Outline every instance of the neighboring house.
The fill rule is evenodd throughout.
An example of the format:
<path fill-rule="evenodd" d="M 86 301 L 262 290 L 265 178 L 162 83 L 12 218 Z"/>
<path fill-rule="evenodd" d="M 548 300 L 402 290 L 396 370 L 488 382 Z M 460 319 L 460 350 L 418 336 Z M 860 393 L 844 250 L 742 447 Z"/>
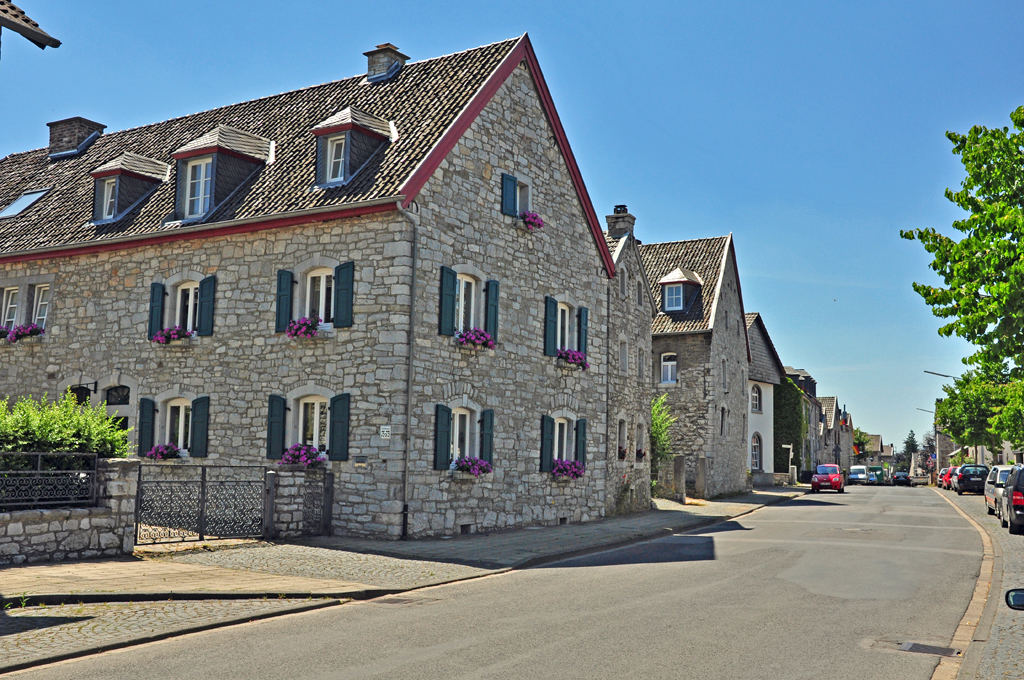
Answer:
<path fill-rule="evenodd" d="M 748 369 L 751 357 L 732 235 L 723 237 L 640 245 L 640 250 L 658 312 L 652 324 L 653 358 L 658 390 L 668 394 L 667 404 L 678 419 L 672 427 L 674 453 L 685 457 L 686 485 L 694 487 L 695 496 L 708 498 L 747 489 Z M 675 479 L 675 466 L 664 466 L 659 472 L 661 484 L 682 491 L 682 480 Z"/>
<path fill-rule="evenodd" d="M 273 464 L 291 444 L 313 445 L 324 453 L 335 479 L 332 523 L 337 533 L 392 537 L 468 533 L 527 525 L 590 521 L 607 513 L 609 476 L 620 474 L 609 416 L 612 343 L 648 332 L 642 304 L 631 314 L 613 312 L 608 301 L 618 294 L 614 263 L 527 36 L 415 63 L 388 43 L 368 52 L 368 72 L 358 76 L 109 134 L 96 122 L 74 117 L 50 124 L 50 146 L 0 159 L 0 286 L 4 327 L 35 323 L 47 329 L 41 339 L 0 345 L 4 378 L 10 396 L 67 390 L 126 419 L 142 455 L 156 444 L 175 443 L 198 462 L 234 465 Z M 454 457 L 490 459 L 495 472 L 475 482 L 456 481 L 449 471 Z M 560 459 L 584 462 L 584 478 L 556 484 L 549 470 Z M 497 342 L 491 349 L 460 345 L 456 337 L 478 327 Z M 562 347 L 585 352 L 591 365 L 585 371 L 556 357 Z M 155 343 L 176 325 L 195 333 L 185 342 Z M 745 384 L 737 350 L 729 350 L 731 384 Z M 732 277 L 718 313 L 739 307 Z M 530 231 L 519 214 L 535 210 L 546 224 Z M 646 463 L 631 473 L 641 487 Z"/>
<path fill-rule="evenodd" d="M 655 306 L 642 264 L 638 241 L 634 236 L 635 217 L 629 213 L 625 205 L 616 205 L 612 215 L 606 216 L 607 230 L 604 235 L 615 264 L 615 279 L 610 290 L 608 318 L 612 328 L 609 337 L 607 362 L 609 387 L 609 448 L 618 453 L 609 459 L 608 486 L 606 490 L 607 509 L 609 513 L 650 509 L 650 433 L 652 385 L 650 324 Z"/>
<path fill-rule="evenodd" d="M 748 468 L 751 472 L 755 486 L 774 486 L 774 388 L 781 383 L 785 375 L 785 369 L 777 354 L 760 313 L 746 313 L 745 319 L 751 354 L 748 378 L 749 415 L 748 420 Z"/>
<path fill-rule="evenodd" d="M 837 464 L 844 470 L 848 471 L 851 465 L 855 464 L 853 450 L 853 440 L 854 428 L 851 415 L 843 408 L 839 408 L 837 397 L 819 397 L 822 409 L 822 459 L 819 463 L 827 462 Z"/>
<path fill-rule="evenodd" d="M 816 395 L 816 382 L 810 374 L 802 369 L 785 366 L 786 375 L 802 390 L 804 417 L 807 430 L 804 440 L 801 455 L 801 468 L 803 477 L 807 477 L 813 472 L 813 468 L 822 462 L 831 462 L 824 458 L 824 446 L 822 432 L 823 415 L 822 406 Z"/>

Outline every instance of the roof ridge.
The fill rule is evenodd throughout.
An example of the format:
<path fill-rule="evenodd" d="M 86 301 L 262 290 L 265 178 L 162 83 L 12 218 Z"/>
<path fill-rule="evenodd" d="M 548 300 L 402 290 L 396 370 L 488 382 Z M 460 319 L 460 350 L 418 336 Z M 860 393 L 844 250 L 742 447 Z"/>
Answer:
<path fill-rule="evenodd" d="M 708 241 L 722 239 L 727 239 L 729 235 L 727 234 L 722 236 L 687 239 L 672 241 L 664 241 L 645 243 L 640 244 L 640 247 L 664 245 L 670 245 L 682 243 L 690 243 L 700 241 Z"/>
<path fill-rule="evenodd" d="M 479 49 L 483 49 L 495 46 L 503 43 L 516 41 L 520 40 L 528 34 L 525 32 L 521 35 L 516 37 L 495 41 L 491 43 L 447 54 L 429 58 L 417 61 L 407 62 L 407 65 L 419 64 L 438 59 L 459 55 Z"/>

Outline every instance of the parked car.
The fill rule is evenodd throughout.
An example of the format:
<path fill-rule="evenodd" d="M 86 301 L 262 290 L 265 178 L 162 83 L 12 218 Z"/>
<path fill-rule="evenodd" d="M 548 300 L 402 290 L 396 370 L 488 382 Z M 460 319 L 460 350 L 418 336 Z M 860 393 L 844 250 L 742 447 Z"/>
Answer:
<path fill-rule="evenodd" d="M 866 484 L 868 480 L 868 473 L 867 466 L 861 465 L 855 465 L 850 467 L 849 481 L 848 479 L 850 485 L 859 484 Z"/>
<path fill-rule="evenodd" d="M 911 478 L 908 472 L 896 472 L 892 478 L 892 485 L 895 486 L 901 485 L 906 486 L 912 486 Z"/>
<path fill-rule="evenodd" d="M 1020 534 L 1024 529 L 1024 468 L 1015 465 L 1009 473 L 1003 489 L 1001 522 L 1003 527 L 1008 527 L 1010 534 Z"/>
<path fill-rule="evenodd" d="M 1001 509 L 1004 486 L 1012 466 L 997 465 L 992 467 L 986 481 L 984 491 L 986 505 L 989 516 L 994 514 L 1001 516 L 1002 509 Z"/>
<path fill-rule="evenodd" d="M 942 482 L 940 486 L 944 489 L 950 490 L 952 487 L 952 477 L 956 474 L 958 470 L 958 466 L 954 466 L 949 468 L 948 468 L 945 474 L 942 479 Z"/>
<path fill-rule="evenodd" d="M 843 477 L 840 469 L 838 465 L 818 465 L 816 472 L 812 477 L 812 492 L 816 493 L 822 490 L 834 490 L 840 493 L 845 492 Z"/>
<path fill-rule="evenodd" d="M 968 464 L 960 467 L 956 475 L 954 488 L 959 496 L 966 492 L 983 492 L 985 487 L 985 482 L 989 472 L 988 466 L 977 464 Z"/>
<path fill-rule="evenodd" d="M 945 474 L 948 470 L 948 468 L 941 468 L 937 474 L 936 479 L 936 485 L 942 488 L 942 481 Z"/>

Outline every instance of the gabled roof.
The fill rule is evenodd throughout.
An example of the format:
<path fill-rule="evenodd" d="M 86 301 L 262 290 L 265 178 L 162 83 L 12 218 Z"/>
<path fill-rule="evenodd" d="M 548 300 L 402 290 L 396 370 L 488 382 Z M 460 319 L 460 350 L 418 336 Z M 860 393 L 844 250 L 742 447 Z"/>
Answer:
<path fill-rule="evenodd" d="M 659 281 L 676 268 L 683 266 L 699 275 L 705 283 L 694 302 L 683 312 L 660 312 L 655 318 L 652 325 L 652 333 L 693 332 L 711 330 L 715 298 L 728 252 L 729 236 L 661 243 L 641 244 L 640 251 L 649 281 Z M 662 291 L 660 285 L 654 284 L 651 291 L 658 310 L 662 305 Z"/>
<path fill-rule="evenodd" d="M 353 107 L 347 107 L 321 122 L 313 128 L 312 132 L 351 125 L 362 127 L 386 138 L 390 138 L 391 132 L 388 121 Z"/>
<path fill-rule="evenodd" d="M 818 397 L 821 404 L 825 419 L 824 422 L 826 428 L 831 429 L 835 426 L 836 420 L 836 409 L 837 397 L 833 396 Z"/>
<path fill-rule="evenodd" d="M 640 256 L 639 247 L 641 242 L 635 238 L 628 235 L 621 238 L 613 238 L 607 232 L 602 232 L 617 271 L 622 265 L 624 254 L 628 250 L 626 246 L 632 240 L 636 247 L 638 256 Z M 652 309 L 657 310 L 657 304 L 650 293 L 651 285 L 647 277 L 647 273 L 642 261 L 642 257 L 639 257 L 640 261 L 640 274 L 643 284 L 648 292 L 648 301 L 652 304 Z"/>
<path fill-rule="evenodd" d="M 124 153 L 91 171 L 92 177 L 100 177 L 121 172 L 138 175 L 160 181 L 166 181 L 169 175 L 170 165 L 157 160 L 131 153 Z"/>
<path fill-rule="evenodd" d="M 0 30 L 6 28 L 20 34 L 44 50 L 48 46 L 55 48 L 60 46 L 61 42 L 51 36 L 39 26 L 39 24 L 27 16 L 23 10 L 8 0 L 0 0 Z"/>
<path fill-rule="evenodd" d="M 218 149 L 224 149 L 265 162 L 270 158 L 271 140 L 250 132 L 238 129 L 227 125 L 219 124 L 211 130 L 175 150 L 171 155 L 176 158 L 185 157 L 209 150 Z"/>
<path fill-rule="evenodd" d="M 760 313 L 745 313 L 745 319 L 749 338 L 752 329 L 761 336 L 766 352 L 762 351 L 757 343 L 752 345 L 752 358 L 749 369 L 749 379 L 757 381 L 776 384 L 786 376 L 786 370 L 778 355 Z M 771 375 L 772 366 L 777 374 L 777 378 Z"/>
<path fill-rule="evenodd" d="M 881 452 L 883 449 L 883 445 L 882 436 L 880 435 L 869 434 L 867 436 L 869 440 L 870 452 Z"/>

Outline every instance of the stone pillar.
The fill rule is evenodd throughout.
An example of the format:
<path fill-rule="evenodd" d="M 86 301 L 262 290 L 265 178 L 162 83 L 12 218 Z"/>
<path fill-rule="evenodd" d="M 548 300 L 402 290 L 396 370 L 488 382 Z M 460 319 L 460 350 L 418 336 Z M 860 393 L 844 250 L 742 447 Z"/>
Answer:
<path fill-rule="evenodd" d="M 685 505 L 686 499 L 686 462 L 685 457 L 680 455 L 675 457 L 672 461 L 673 463 L 673 476 L 675 481 L 674 492 L 674 500 Z"/>
<path fill-rule="evenodd" d="M 273 507 L 272 516 L 271 537 L 285 539 L 301 537 L 303 530 L 303 515 L 306 469 L 303 465 L 281 465 L 267 475 L 275 477 L 272 486 L 275 492 L 269 500 Z"/>
<path fill-rule="evenodd" d="M 694 495 L 698 498 L 707 498 L 707 458 L 701 456 L 696 459 L 697 466 L 696 471 L 695 491 Z"/>
<path fill-rule="evenodd" d="M 110 517 L 93 518 L 92 526 L 100 528 L 99 545 L 101 551 L 115 549 L 122 554 L 132 554 L 134 548 L 138 479 L 140 460 L 135 458 L 123 459 L 98 459 L 97 464 L 97 506 L 110 509 Z"/>

